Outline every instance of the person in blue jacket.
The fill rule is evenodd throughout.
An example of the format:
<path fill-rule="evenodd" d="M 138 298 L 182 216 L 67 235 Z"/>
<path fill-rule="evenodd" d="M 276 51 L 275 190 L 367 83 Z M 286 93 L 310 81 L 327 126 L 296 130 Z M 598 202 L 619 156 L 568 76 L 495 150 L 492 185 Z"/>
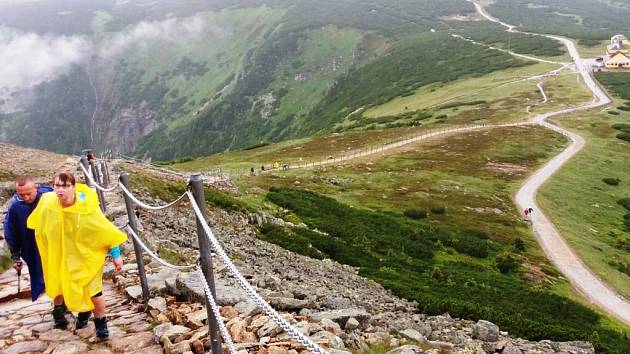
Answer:
<path fill-rule="evenodd" d="M 27 228 L 26 222 L 31 213 L 37 205 L 42 194 L 47 192 L 51 192 L 52 188 L 45 186 L 38 186 L 30 176 L 21 176 L 16 179 L 16 192 L 9 204 L 3 223 L 5 239 L 9 247 L 13 263 L 13 268 L 20 272 L 22 268 L 21 258 L 25 261 L 29 270 L 31 286 L 31 295 L 33 302 L 44 292 L 45 288 L 40 257 L 36 243 L 33 230 Z"/>

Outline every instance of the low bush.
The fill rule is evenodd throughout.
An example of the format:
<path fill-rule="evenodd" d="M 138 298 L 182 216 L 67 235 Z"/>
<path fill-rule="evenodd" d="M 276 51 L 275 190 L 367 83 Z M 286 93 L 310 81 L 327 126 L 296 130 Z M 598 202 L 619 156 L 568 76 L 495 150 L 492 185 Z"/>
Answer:
<path fill-rule="evenodd" d="M 302 190 L 277 188 L 266 196 L 268 200 L 293 212 L 310 227 L 323 231 L 326 235 L 303 229 L 289 229 L 275 235 L 277 239 L 297 240 L 296 252 L 304 254 L 314 249 L 341 263 L 359 267 L 359 274 L 379 283 L 397 295 L 421 303 L 420 311 L 429 314 L 441 314 L 448 311 L 452 316 L 489 320 L 517 335 L 533 340 L 548 339 L 563 341 L 588 339 L 595 331 L 602 339 L 598 352 L 621 354 L 627 346 L 627 336 L 600 325 L 601 318 L 596 312 L 574 301 L 542 288 L 532 288 L 531 284 L 510 273 L 519 269 L 519 258 L 506 250 L 495 261 L 494 265 L 469 260 L 465 257 L 460 257 L 450 248 L 445 249 L 450 257 L 434 257 L 433 253 L 444 251 L 444 247 L 451 247 L 458 252 L 474 253 L 485 250 L 492 257 L 499 245 L 490 241 L 485 233 L 473 230 L 462 230 L 425 224 L 400 215 L 350 207 L 330 198 Z M 273 233 L 267 229 L 266 235 Z"/>
<path fill-rule="evenodd" d="M 620 115 L 620 112 L 611 110 L 610 110 L 606 112 L 609 114 L 612 115 Z"/>
<path fill-rule="evenodd" d="M 607 184 L 613 186 L 615 186 L 619 185 L 620 181 L 620 179 L 616 178 L 608 177 L 606 177 L 601 180 Z"/>
<path fill-rule="evenodd" d="M 525 251 L 525 246 L 524 241 L 520 238 L 516 238 L 514 242 L 514 249 L 517 251 Z"/>
<path fill-rule="evenodd" d="M 630 197 L 625 197 L 618 200 L 617 203 L 622 206 L 628 210 L 630 210 Z"/>
<path fill-rule="evenodd" d="M 616 138 L 629 142 L 630 142 L 630 133 L 620 133 L 616 135 Z"/>
<path fill-rule="evenodd" d="M 624 123 L 618 123 L 611 125 L 612 128 L 618 130 L 623 130 L 630 129 L 630 124 Z"/>
<path fill-rule="evenodd" d="M 626 105 L 617 107 L 618 110 L 625 111 L 630 111 L 630 107 L 628 106 L 624 106 Z"/>
<path fill-rule="evenodd" d="M 425 218 L 427 217 L 427 213 L 426 210 L 414 209 L 408 209 L 404 211 L 404 215 L 412 219 L 420 219 Z"/>
<path fill-rule="evenodd" d="M 500 272 L 504 274 L 512 272 L 518 269 L 519 264 L 517 260 L 511 255 L 509 254 L 505 254 L 507 255 L 501 255 L 496 257 L 495 259 L 495 263 L 497 268 Z"/>
<path fill-rule="evenodd" d="M 609 266 L 610 265 L 618 270 L 623 273 L 630 276 L 630 265 L 624 262 L 618 261 L 614 260 L 616 261 L 613 261 L 609 262 Z"/>
<path fill-rule="evenodd" d="M 266 146 L 270 145 L 270 143 L 268 142 L 262 142 L 257 144 L 256 144 L 243 148 L 243 150 L 251 150 Z"/>
<path fill-rule="evenodd" d="M 438 214 L 445 214 L 446 210 L 446 207 L 442 206 L 434 206 L 430 208 L 431 213 Z"/>

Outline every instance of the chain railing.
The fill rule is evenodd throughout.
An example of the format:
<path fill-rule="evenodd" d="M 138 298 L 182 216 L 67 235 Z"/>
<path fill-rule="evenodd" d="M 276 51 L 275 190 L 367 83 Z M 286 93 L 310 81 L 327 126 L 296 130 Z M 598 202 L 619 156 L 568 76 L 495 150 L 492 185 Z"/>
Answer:
<path fill-rule="evenodd" d="M 211 340 L 213 354 L 222 354 L 223 350 L 219 336 L 220 331 L 226 347 L 231 354 L 236 354 L 236 349 L 222 318 L 216 300 L 216 293 L 213 276 L 210 245 L 215 250 L 221 262 L 225 264 L 252 301 L 258 306 L 281 328 L 291 335 L 295 340 L 313 353 L 320 354 L 329 354 L 325 350 L 293 326 L 269 305 L 246 280 L 231 261 L 215 237 L 209 226 L 204 212 L 200 207 L 198 201 L 205 203 L 202 183 L 200 174 L 194 174 L 188 179 L 189 189 L 173 201 L 159 206 L 150 205 L 138 199 L 128 188 L 128 175 L 123 172 L 118 179 L 118 183 L 110 188 L 104 188 L 101 184 L 103 180 L 99 175 L 86 169 L 84 157 L 82 157 L 81 168 L 89 185 L 102 192 L 111 192 L 120 188 L 126 203 L 128 218 L 126 225 L 117 228 L 126 231 L 133 241 L 139 275 L 143 292 L 143 299 L 146 304 L 149 297 L 149 293 L 142 253 L 145 252 L 158 263 L 169 268 L 182 271 L 194 269 L 203 286 L 208 314 L 209 335 Z M 200 258 L 197 264 L 177 265 L 167 262 L 149 248 L 139 235 L 134 205 L 147 210 L 163 210 L 174 206 L 181 202 L 185 197 L 189 199 L 197 220 Z"/>

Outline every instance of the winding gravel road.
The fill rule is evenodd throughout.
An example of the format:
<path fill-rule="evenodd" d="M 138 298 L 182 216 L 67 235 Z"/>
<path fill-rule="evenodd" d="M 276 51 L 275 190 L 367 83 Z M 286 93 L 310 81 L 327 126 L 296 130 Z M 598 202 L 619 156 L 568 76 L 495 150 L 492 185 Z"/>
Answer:
<path fill-rule="evenodd" d="M 550 35 L 533 34 L 544 36 L 559 41 L 564 44 L 573 60 L 575 67 L 588 87 L 593 93 L 593 99 L 590 103 L 560 111 L 547 113 L 535 116 L 532 121 L 547 127 L 565 135 L 570 138 L 571 144 L 562 152 L 529 177 L 515 195 L 516 204 L 521 210 L 527 207 L 532 207 L 535 211 L 530 217 L 536 237 L 547 256 L 580 292 L 591 302 L 630 326 L 630 302 L 612 289 L 586 267 L 549 219 L 541 210 L 536 201 L 536 195 L 540 187 L 564 164 L 581 150 L 586 141 L 579 135 L 561 128 L 546 121 L 550 117 L 589 109 L 609 104 L 611 100 L 592 77 L 588 62 L 581 58 L 573 42 L 567 38 Z M 478 12 L 487 19 L 507 27 L 508 31 L 516 32 L 515 27 L 505 23 L 491 16 L 477 3 L 470 1 L 474 4 Z"/>

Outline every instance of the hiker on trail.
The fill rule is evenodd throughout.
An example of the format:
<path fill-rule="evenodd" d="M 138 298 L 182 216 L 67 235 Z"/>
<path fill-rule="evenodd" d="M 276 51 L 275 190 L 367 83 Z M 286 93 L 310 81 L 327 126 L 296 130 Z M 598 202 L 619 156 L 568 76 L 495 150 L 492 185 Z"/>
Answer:
<path fill-rule="evenodd" d="M 529 207 L 528 210 L 529 214 L 531 215 L 533 212 L 533 208 Z"/>
<path fill-rule="evenodd" d="M 44 292 L 45 288 L 41 262 L 33 231 L 27 228 L 27 219 L 38 204 L 43 193 L 51 192 L 52 188 L 45 186 L 38 186 L 30 176 L 21 176 L 15 179 L 16 192 L 10 202 L 3 223 L 5 239 L 9 247 L 13 264 L 13 268 L 20 274 L 23 266 L 21 259 L 25 261 L 29 271 L 30 279 L 31 295 L 32 301 L 36 301 L 40 294 Z"/>
<path fill-rule="evenodd" d="M 35 236 L 40 254 L 47 296 L 54 299 L 55 308 L 52 312 L 56 320 L 65 315 L 64 302 L 68 310 L 79 312 L 76 324 L 77 329 L 85 328 L 93 310 L 95 318 L 96 337 L 105 338 L 109 336 L 106 317 L 106 303 L 102 291 L 102 277 L 104 262 L 108 250 L 117 271 L 122 268 L 122 260 L 118 245 L 127 240 L 127 236 L 113 225 L 100 210 L 96 192 L 84 184 L 76 183 L 75 177 L 70 172 L 61 172 L 54 178 L 54 193 L 43 194 L 37 207 L 32 213 L 27 222 L 28 227 L 35 231 Z"/>

